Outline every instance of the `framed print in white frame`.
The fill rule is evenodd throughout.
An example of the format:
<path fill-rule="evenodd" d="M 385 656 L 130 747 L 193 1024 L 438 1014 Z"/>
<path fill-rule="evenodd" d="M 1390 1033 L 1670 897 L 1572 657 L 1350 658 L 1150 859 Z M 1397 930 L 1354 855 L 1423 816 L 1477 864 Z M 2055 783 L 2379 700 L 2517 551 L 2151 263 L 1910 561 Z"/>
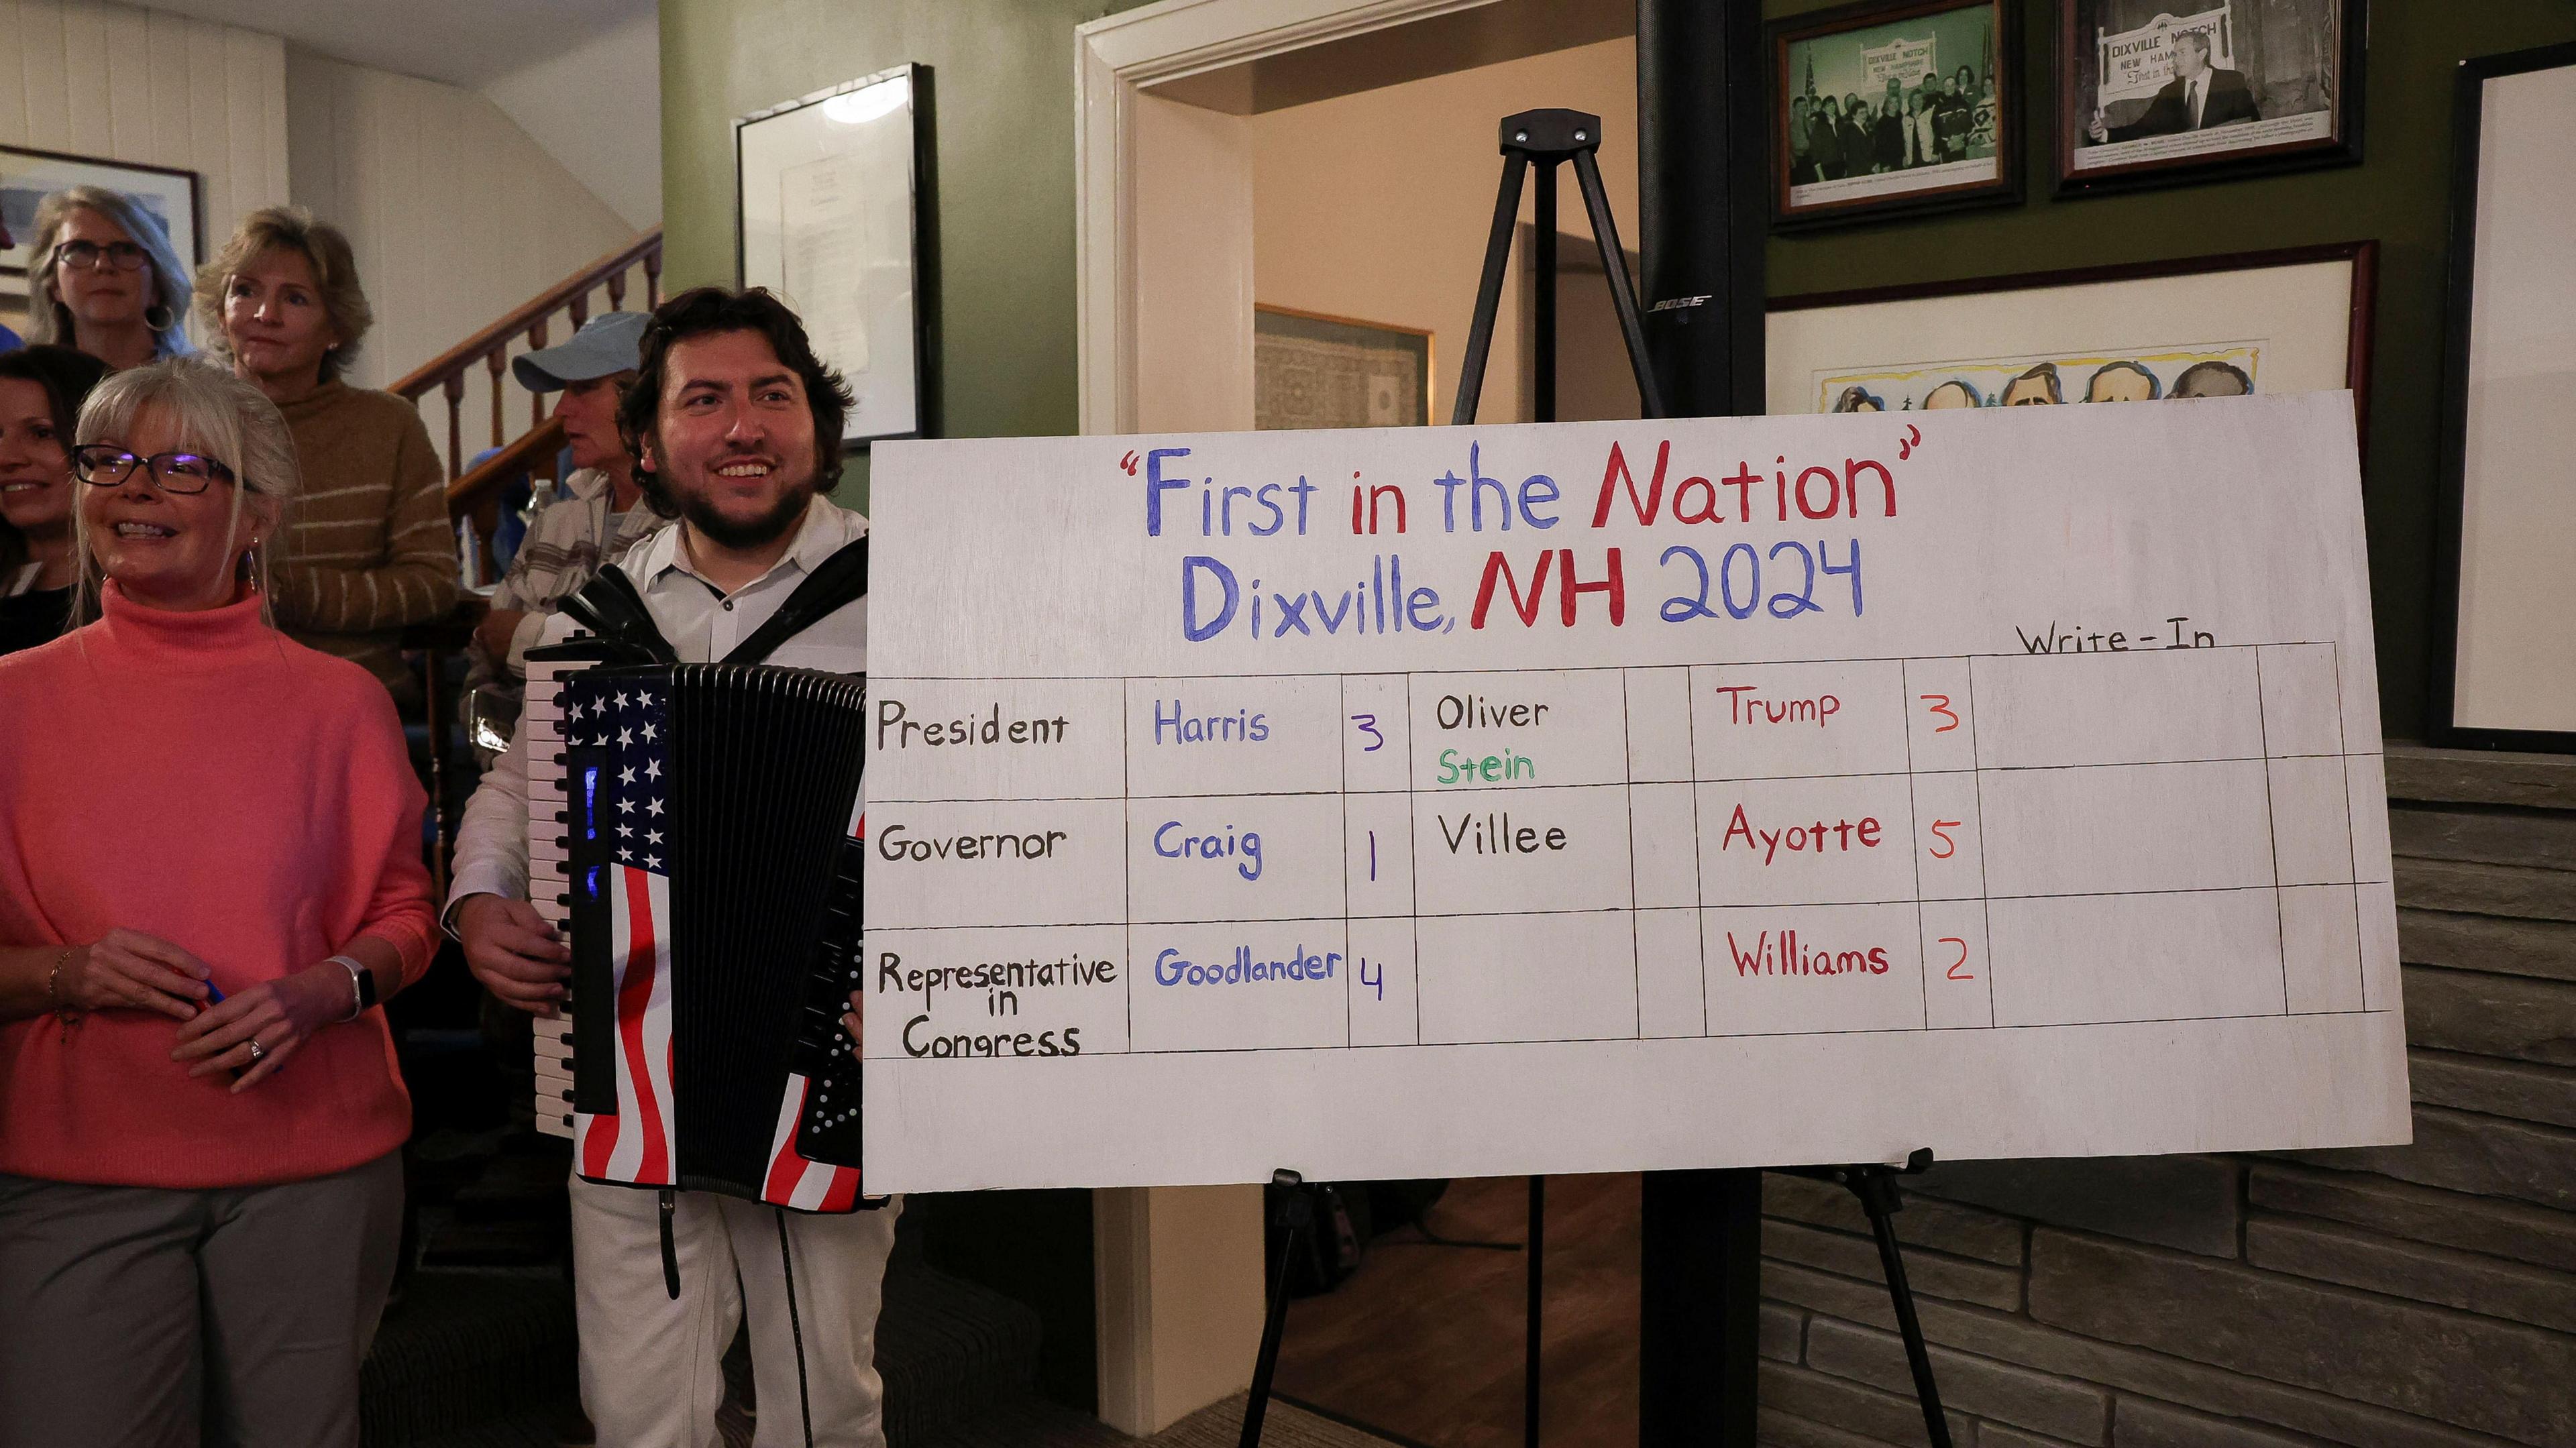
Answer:
<path fill-rule="evenodd" d="M 2443 745 L 2576 752 L 2576 638 L 2566 624 L 2576 605 L 2576 500 L 2568 485 L 2568 459 L 2576 453 L 2576 414 L 2567 404 L 2576 376 L 2576 297 L 2567 280 L 2576 266 L 2576 194 L 2565 184 L 2565 140 L 2576 123 L 2576 43 L 2465 61 L 2457 95 L 2441 474 L 2448 496 L 2438 515 L 2443 532 L 2437 552 L 2433 738 Z"/>
<path fill-rule="evenodd" d="M 931 252 L 924 222 L 929 192 L 930 72 L 927 66 L 905 64 L 814 93 L 736 120 L 738 278 L 741 285 L 767 287 L 798 313 L 820 358 L 840 370 L 854 394 L 841 442 L 858 447 L 880 438 L 926 436 L 934 430 L 928 377 Z"/>

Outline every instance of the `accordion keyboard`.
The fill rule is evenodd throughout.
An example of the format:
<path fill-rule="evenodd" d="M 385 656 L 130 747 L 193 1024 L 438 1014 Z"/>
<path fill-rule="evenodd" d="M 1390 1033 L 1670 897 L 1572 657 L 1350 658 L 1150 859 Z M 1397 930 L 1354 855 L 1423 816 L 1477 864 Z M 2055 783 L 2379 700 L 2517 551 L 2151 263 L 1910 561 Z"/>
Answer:
<path fill-rule="evenodd" d="M 841 845 L 799 1023 L 792 1068 L 813 1083 L 797 1135 L 797 1151 L 812 1160 L 855 1166 L 860 1162 L 861 1052 L 841 1022 L 851 992 L 862 986 L 861 918 L 863 906 L 864 841 L 853 836 Z"/>
<path fill-rule="evenodd" d="M 585 660 L 531 660 L 520 728 L 526 738 L 530 811 L 528 843 L 528 896 L 541 917 L 569 938 L 569 881 L 566 869 L 567 848 L 563 822 L 567 807 L 559 676 L 589 665 Z M 573 1013 L 575 1005 L 568 987 L 557 1017 L 534 1019 L 535 1126 L 543 1133 L 569 1138 L 573 1135 Z"/>

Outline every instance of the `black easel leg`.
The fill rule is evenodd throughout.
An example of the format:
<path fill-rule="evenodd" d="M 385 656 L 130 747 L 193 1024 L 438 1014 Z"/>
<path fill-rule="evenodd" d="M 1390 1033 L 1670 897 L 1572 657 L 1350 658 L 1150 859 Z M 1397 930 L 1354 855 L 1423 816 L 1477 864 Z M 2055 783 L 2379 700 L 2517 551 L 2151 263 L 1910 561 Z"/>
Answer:
<path fill-rule="evenodd" d="M 1303 1183 L 1297 1172 L 1283 1170 L 1276 1172 L 1269 1190 L 1269 1221 L 1282 1227 L 1281 1249 L 1273 1270 L 1266 1319 L 1239 1439 L 1239 1448 L 1258 1448 L 1283 1335 L 1288 1299 L 1288 1275 L 1300 1232 L 1308 1225 L 1309 1206 L 1296 1188 Z"/>
<path fill-rule="evenodd" d="M 1932 1448 L 1952 1448 L 1952 1442 L 1892 1222 L 1897 1197 L 1892 1173 L 1885 1167 L 1860 1168 L 1860 1178 L 1852 1185 L 1870 1221 Z"/>
<path fill-rule="evenodd" d="M 1543 1262 L 1545 1235 L 1546 1177 L 1533 1175 L 1528 1180 L 1528 1202 L 1524 1390 L 1524 1442 L 1527 1448 L 1537 1448 L 1540 1438 L 1543 1337 Z"/>
<path fill-rule="evenodd" d="M 1510 251 L 1524 177 L 1530 163 L 1526 153 L 1506 151 L 1471 328 L 1462 364 L 1461 380 L 1453 404 L 1452 425 L 1467 425 L 1475 421 L 1495 318 Z"/>

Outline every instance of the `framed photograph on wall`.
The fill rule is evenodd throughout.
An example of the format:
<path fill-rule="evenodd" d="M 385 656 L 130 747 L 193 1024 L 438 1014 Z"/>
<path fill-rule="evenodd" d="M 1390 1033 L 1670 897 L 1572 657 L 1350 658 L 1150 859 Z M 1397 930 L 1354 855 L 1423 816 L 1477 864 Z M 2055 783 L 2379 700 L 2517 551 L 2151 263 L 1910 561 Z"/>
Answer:
<path fill-rule="evenodd" d="M 845 423 L 843 444 L 858 447 L 877 439 L 929 435 L 928 335 L 933 251 L 923 218 L 931 211 L 929 67 L 907 64 L 823 90 L 736 120 L 738 277 L 741 285 L 767 287 L 798 313 L 819 356 L 842 372 L 856 398 Z"/>
<path fill-rule="evenodd" d="M 1772 22 L 1766 28 L 1771 84 L 1772 213 L 1776 229 L 1793 230 L 1912 215 L 1964 206 L 2019 203 L 2022 193 L 2018 0 L 1872 0 L 1859 4 Z"/>
<path fill-rule="evenodd" d="M 1255 428 L 1265 430 L 1425 425 L 1432 420 L 1432 333 L 1426 330 L 1264 305 L 1255 305 Z"/>
<path fill-rule="evenodd" d="M 1766 386 L 1770 413 L 1880 411 L 1965 407 L 2156 401 L 2342 389 L 2354 392 L 2357 429 L 2365 429 L 2377 244 L 2363 242 L 1775 299 L 1769 306 Z"/>
<path fill-rule="evenodd" d="M 2058 195 L 2078 194 L 2358 161 L 2361 153 L 2368 0 L 2058 0 L 2054 137 Z"/>
<path fill-rule="evenodd" d="M 2576 290 L 2576 193 L 2565 181 L 2565 141 L 2576 132 L 2576 43 L 2466 61 L 2458 83 L 2441 461 L 2446 492 L 2437 562 L 2433 732 L 2436 742 L 2461 746 L 2576 752 L 2576 564 L 2576 491 L 2569 487 L 2569 459 L 2576 456 Z"/>
<path fill-rule="evenodd" d="M 161 225 L 178 256 L 192 272 L 203 258 L 204 246 L 200 176 L 193 171 L 0 145 L 0 230 L 7 232 L 8 244 L 0 250 L 0 306 L 23 311 L 29 288 L 27 277 L 36 260 L 33 254 L 37 210 L 45 195 L 77 185 L 97 186 L 126 195 Z"/>

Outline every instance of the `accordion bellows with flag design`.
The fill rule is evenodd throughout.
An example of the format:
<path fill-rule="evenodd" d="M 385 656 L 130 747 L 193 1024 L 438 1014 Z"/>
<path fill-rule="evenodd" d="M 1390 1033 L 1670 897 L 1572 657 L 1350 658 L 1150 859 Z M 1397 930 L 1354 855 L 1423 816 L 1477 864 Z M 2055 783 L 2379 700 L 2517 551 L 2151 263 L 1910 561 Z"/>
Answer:
<path fill-rule="evenodd" d="M 858 841 L 864 680 L 766 665 L 686 664 L 590 668 L 562 680 L 566 841 L 573 968 L 573 1127 L 577 1171 L 593 1182 L 716 1191 L 808 1211 L 846 1212 L 859 1206 L 859 1050 L 839 1022 L 857 977 L 862 849 Z"/>

